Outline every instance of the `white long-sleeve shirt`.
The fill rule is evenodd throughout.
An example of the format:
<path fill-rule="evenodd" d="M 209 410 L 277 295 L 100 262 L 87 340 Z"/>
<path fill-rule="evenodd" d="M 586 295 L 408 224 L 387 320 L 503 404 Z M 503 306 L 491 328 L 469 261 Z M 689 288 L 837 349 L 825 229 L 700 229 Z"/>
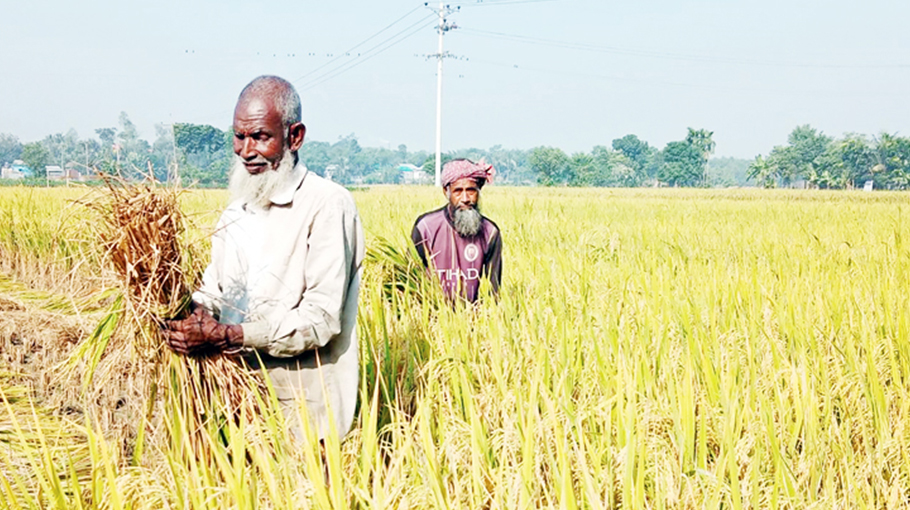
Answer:
<path fill-rule="evenodd" d="M 353 198 L 344 188 L 307 171 L 299 162 L 282 187 L 271 196 L 272 205 L 267 209 L 237 201 L 230 204 L 222 215 L 212 241 L 212 260 L 204 273 L 202 285 L 193 298 L 214 313 L 222 324 L 242 324 L 245 350 L 258 352 L 284 407 L 304 399 L 309 417 L 322 438 L 328 433 L 330 415 L 339 435 L 344 436 L 352 423 L 358 389 L 358 344 L 356 334 L 357 302 L 365 248 L 362 228 Z M 255 366 L 255 355 L 246 357 Z"/>

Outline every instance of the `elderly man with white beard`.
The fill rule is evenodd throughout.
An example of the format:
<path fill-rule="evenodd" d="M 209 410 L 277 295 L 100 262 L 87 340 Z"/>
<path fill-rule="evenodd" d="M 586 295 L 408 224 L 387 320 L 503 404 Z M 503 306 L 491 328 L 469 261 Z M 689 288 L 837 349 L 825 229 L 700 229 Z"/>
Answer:
<path fill-rule="evenodd" d="M 306 415 L 322 440 L 332 429 L 343 438 L 353 422 L 359 375 L 356 327 L 358 293 L 364 255 L 364 236 L 352 195 L 342 187 L 308 171 L 297 155 L 305 136 L 299 96 L 289 82 L 271 75 L 254 79 L 241 92 L 234 113 L 233 128 L 235 157 L 230 179 L 231 202 L 221 216 L 212 241 L 212 260 L 204 273 L 201 288 L 193 294 L 194 310 L 187 319 L 167 322 L 164 332 L 173 351 L 190 356 L 222 351 L 242 356 L 253 366 L 266 369 L 293 436 L 302 440 L 300 416 Z"/>
<path fill-rule="evenodd" d="M 467 159 L 456 159 L 445 164 L 442 169 L 441 182 L 448 203 L 440 209 L 423 214 L 415 222 L 411 236 L 423 264 L 437 275 L 447 296 L 453 298 L 459 295 L 471 303 L 477 301 L 481 278 L 489 278 L 494 294 L 498 292 L 501 283 L 502 263 L 502 242 L 498 226 L 480 213 L 480 192 L 485 183 L 491 182 L 495 173 L 493 167 L 483 162 L 475 163 Z"/>

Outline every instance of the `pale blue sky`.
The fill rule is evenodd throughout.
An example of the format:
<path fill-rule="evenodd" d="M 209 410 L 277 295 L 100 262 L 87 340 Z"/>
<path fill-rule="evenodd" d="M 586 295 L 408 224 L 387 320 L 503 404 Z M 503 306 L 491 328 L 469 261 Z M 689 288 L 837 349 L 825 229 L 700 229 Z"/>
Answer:
<path fill-rule="evenodd" d="M 585 151 L 632 132 L 657 147 L 684 137 L 687 126 L 714 130 L 718 155 L 750 158 L 784 142 L 795 125 L 808 123 L 830 135 L 889 132 L 910 135 L 910 29 L 910 2 L 881 0 L 853 1 L 703 1 L 468 0 L 448 19 L 461 27 L 445 36 L 445 49 L 461 59 L 444 62 L 443 148 L 559 146 L 568 152 Z M 83 138 L 99 127 L 116 126 L 119 112 L 126 111 L 146 139 L 153 139 L 155 123 L 190 122 L 229 127 L 234 100 L 245 83 L 259 74 L 277 74 L 293 81 L 302 95 L 309 139 L 332 141 L 354 132 L 363 145 L 433 150 L 435 122 L 435 62 L 423 56 L 437 50 L 432 12 L 420 3 L 404 0 L 370 1 L 124 1 L 0 0 L 0 132 L 17 134 L 24 143 L 74 127 Z M 394 26 L 313 74 L 316 69 L 400 18 Z M 396 40 L 412 35 L 368 59 L 363 54 L 386 39 Z M 340 64 L 340 75 L 318 78 Z"/>

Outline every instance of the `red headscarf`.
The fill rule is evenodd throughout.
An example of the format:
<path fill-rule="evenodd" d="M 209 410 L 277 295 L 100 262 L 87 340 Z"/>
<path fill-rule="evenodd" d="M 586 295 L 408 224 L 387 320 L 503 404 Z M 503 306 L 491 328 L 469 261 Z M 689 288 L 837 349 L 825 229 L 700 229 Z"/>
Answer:
<path fill-rule="evenodd" d="M 441 183 L 443 188 L 460 179 L 469 178 L 477 180 L 479 185 L 493 181 L 495 170 L 492 165 L 487 164 L 482 158 L 478 164 L 466 159 L 461 159 L 448 162 L 442 166 Z"/>

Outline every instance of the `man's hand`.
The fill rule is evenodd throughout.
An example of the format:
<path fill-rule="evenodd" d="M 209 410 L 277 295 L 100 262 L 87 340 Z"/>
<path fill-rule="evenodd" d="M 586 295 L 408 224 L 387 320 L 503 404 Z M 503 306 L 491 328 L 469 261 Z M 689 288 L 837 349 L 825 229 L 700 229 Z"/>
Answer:
<path fill-rule="evenodd" d="M 201 306 L 194 304 L 194 309 L 191 315 L 184 320 L 165 321 L 163 332 L 170 347 L 176 352 L 187 355 L 195 355 L 212 354 L 226 351 L 230 352 L 239 350 L 243 343 L 243 333 L 241 325 L 229 325 L 221 324 L 208 312 Z"/>

